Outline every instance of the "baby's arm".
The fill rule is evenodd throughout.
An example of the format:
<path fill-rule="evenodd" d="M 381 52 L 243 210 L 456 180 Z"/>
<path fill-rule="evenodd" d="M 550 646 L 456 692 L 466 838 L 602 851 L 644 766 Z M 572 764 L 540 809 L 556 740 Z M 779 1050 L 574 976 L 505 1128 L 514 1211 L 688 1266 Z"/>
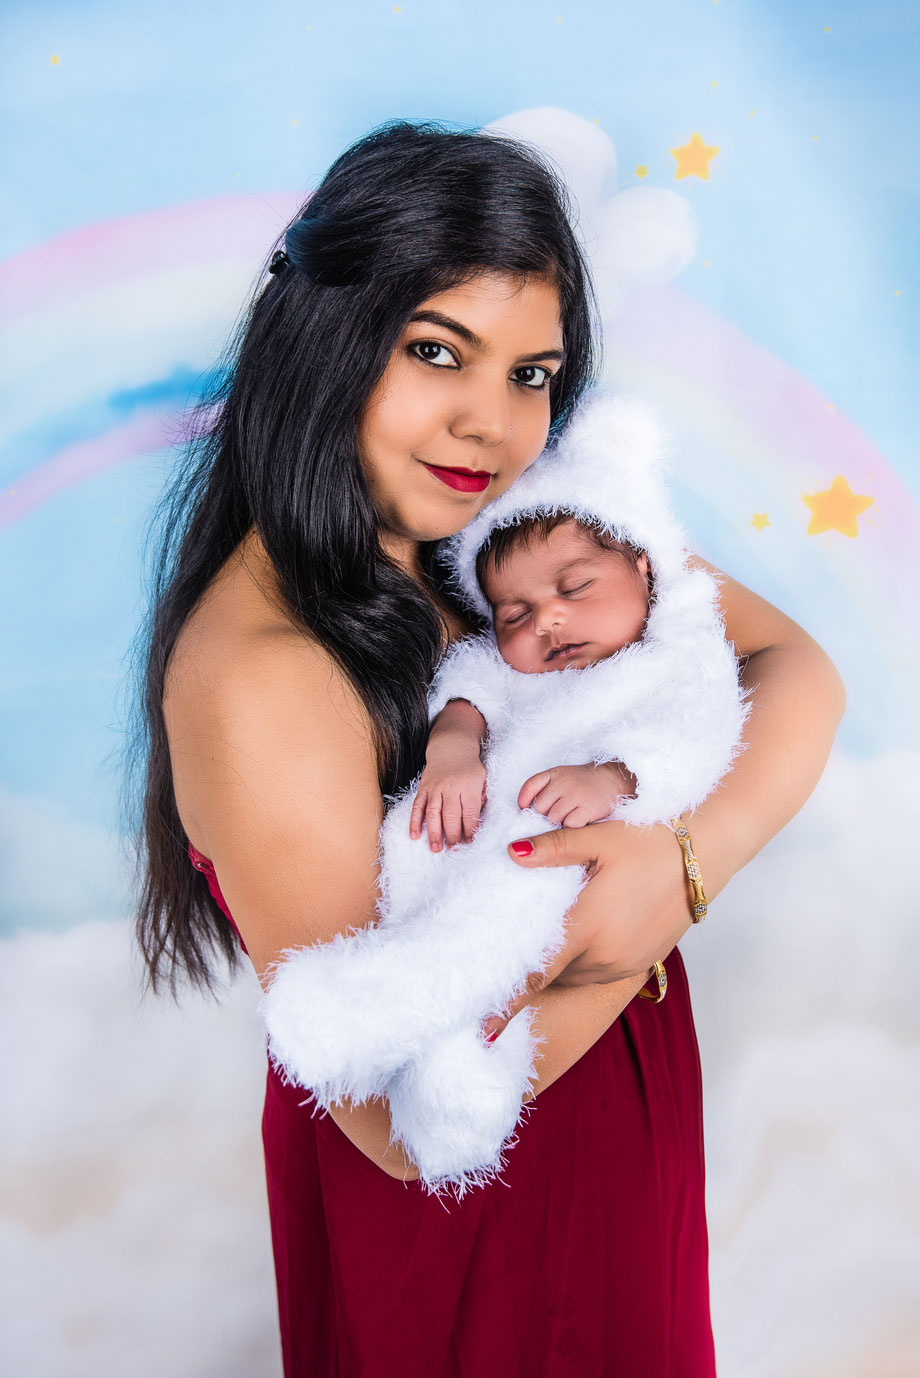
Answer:
<path fill-rule="evenodd" d="M 517 801 L 520 808 L 533 808 L 552 821 L 571 828 L 607 820 L 620 799 L 635 795 L 636 779 L 621 762 L 612 761 L 593 764 L 555 767 L 530 777 L 521 788 Z"/>
<path fill-rule="evenodd" d="M 449 701 L 432 722 L 426 749 L 426 762 L 411 813 L 409 829 L 411 838 L 418 839 L 425 821 L 430 850 L 441 851 L 442 835 L 448 846 L 471 840 L 485 802 L 486 771 L 481 759 L 481 751 L 487 725 L 484 716 L 466 700 L 457 698 Z"/>

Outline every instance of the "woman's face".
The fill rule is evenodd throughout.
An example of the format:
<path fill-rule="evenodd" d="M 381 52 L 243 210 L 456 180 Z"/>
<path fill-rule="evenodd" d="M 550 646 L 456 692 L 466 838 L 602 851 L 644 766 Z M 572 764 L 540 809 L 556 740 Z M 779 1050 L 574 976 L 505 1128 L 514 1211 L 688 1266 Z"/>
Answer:
<path fill-rule="evenodd" d="M 381 521 L 384 546 L 411 565 L 417 541 L 443 538 L 460 530 L 488 503 L 507 489 L 544 449 L 550 424 L 549 379 L 561 366 L 563 340 L 557 289 L 544 280 L 531 278 L 521 288 L 517 280 L 491 271 L 424 301 L 412 315 L 360 417 L 357 432 L 359 456 Z"/>

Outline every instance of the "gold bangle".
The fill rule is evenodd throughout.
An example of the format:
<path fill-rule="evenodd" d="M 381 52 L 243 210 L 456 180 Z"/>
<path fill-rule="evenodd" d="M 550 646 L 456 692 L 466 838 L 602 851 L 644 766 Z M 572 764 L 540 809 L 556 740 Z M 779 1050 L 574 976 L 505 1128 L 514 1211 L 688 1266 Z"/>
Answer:
<path fill-rule="evenodd" d="M 686 870 L 693 890 L 694 900 L 692 911 L 692 921 L 697 924 L 704 919 L 708 911 L 708 904 L 702 886 L 700 865 L 693 851 L 689 832 L 680 817 L 670 819 L 668 824 L 674 832 L 682 848 Z"/>
<path fill-rule="evenodd" d="M 659 1003 L 663 1000 L 667 992 L 667 975 L 663 961 L 656 961 L 651 974 L 648 979 L 651 980 L 653 976 L 657 979 L 658 991 L 656 995 L 642 987 L 639 992 L 640 997 Z"/>

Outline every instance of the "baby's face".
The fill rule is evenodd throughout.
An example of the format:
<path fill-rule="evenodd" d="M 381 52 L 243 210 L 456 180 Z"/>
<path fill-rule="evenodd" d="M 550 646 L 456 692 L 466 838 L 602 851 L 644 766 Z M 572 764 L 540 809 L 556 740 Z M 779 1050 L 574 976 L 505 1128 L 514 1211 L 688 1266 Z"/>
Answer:
<path fill-rule="evenodd" d="M 489 561 L 484 576 L 484 592 L 492 607 L 497 645 L 503 659 L 513 668 L 524 673 L 539 673 L 575 665 L 584 667 L 609 656 L 641 637 L 649 608 L 648 565 L 644 552 L 636 564 L 616 551 L 604 551 L 575 522 L 563 522 L 544 539 L 535 535 L 529 548 L 522 545 L 511 549 L 499 570 Z"/>

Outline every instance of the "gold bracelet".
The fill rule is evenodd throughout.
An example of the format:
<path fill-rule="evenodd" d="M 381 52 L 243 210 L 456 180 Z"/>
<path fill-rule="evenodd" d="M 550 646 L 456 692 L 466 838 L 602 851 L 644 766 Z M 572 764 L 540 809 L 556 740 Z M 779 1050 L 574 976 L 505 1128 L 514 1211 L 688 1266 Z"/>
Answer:
<path fill-rule="evenodd" d="M 682 848 L 686 870 L 693 890 L 694 898 L 692 913 L 692 921 L 697 924 L 704 919 L 708 911 L 708 904 L 702 886 L 700 865 L 693 851 L 689 832 L 680 817 L 669 819 L 669 825 L 674 832 Z"/>
<path fill-rule="evenodd" d="M 653 969 L 648 979 L 656 978 L 658 987 L 657 995 L 642 987 L 639 992 L 640 997 L 645 998 L 657 1003 L 664 999 L 667 992 L 667 976 L 663 961 L 656 961 Z"/>

